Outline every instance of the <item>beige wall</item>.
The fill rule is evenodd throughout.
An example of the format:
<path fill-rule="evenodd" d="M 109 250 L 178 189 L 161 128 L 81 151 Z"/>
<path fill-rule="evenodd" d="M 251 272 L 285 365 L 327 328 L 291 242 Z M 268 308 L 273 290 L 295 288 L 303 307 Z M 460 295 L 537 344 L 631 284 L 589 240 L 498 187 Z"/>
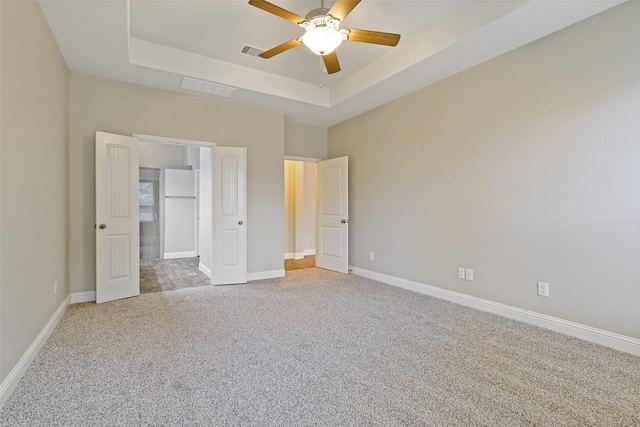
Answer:
<path fill-rule="evenodd" d="M 361 268 L 455 291 L 634 337 L 640 338 L 640 35 L 640 2 L 630 2 L 329 129 L 329 157 L 350 156 L 350 264 Z M 474 282 L 456 279 L 456 267 L 474 268 Z M 536 281 L 549 282 L 550 298 L 536 296 Z M 369 251 L 375 251 L 375 262 L 368 261 Z"/>
<path fill-rule="evenodd" d="M 70 85 L 70 192 L 73 196 L 70 201 L 70 292 L 91 291 L 95 289 L 94 224 L 94 183 L 95 131 L 101 131 L 125 135 L 134 133 L 214 142 L 221 146 L 247 147 L 248 237 L 248 273 L 278 270 L 283 269 L 283 224 L 284 188 L 283 184 L 284 164 L 284 118 L 282 114 L 263 111 L 233 104 L 215 99 L 176 93 L 79 74 L 71 72 Z"/>
<path fill-rule="evenodd" d="M 198 150 L 200 148 L 182 146 L 173 144 L 156 143 L 142 140 L 138 142 L 139 156 L 139 167 L 152 168 L 159 169 L 163 166 L 187 166 L 188 160 L 188 150 L 191 148 Z M 193 169 L 198 169 L 198 166 Z"/>
<path fill-rule="evenodd" d="M 285 160 L 284 183 L 285 194 L 284 199 L 284 254 L 288 257 L 295 252 L 295 218 L 296 214 L 295 203 L 295 189 L 296 175 L 295 177 L 296 162 L 294 161 Z"/>
<path fill-rule="evenodd" d="M 316 246 L 316 220 L 317 210 L 316 206 L 317 188 L 317 164 L 309 162 L 304 162 L 304 208 L 303 219 L 304 225 L 303 248 L 306 251 L 311 250 L 315 250 Z"/>
<path fill-rule="evenodd" d="M 323 160 L 327 158 L 327 129 L 294 122 L 285 121 L 285 141 L 284 145 L 285 155 L 296 157 L 303 157 Z"/>
<path fill-rule="evenodd" d="M 37 2 L 17 2 L 1 1 L 0 5 L 1 13 L 1 135 L 0 245 L 0 314 L 0 382 L 4 380 L 64 300 L 68 294 L 67 214 L 68 192 L 67 188 L 68 116 L 68 95 L 69 73 Z M 54 295 L 54 280 L 59 282 L 57 295 Z"/>

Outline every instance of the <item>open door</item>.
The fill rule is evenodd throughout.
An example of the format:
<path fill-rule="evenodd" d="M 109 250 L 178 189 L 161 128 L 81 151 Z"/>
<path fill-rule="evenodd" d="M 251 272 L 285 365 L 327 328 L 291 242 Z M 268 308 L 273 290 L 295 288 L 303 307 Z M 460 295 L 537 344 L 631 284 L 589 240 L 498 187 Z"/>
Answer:
<path fill-rule="evenodd" d="M 138 142 L 137 138 L 111 134 L 96 131 L 96 229 L 96 302 L 100 303 L 140 295 L 139 273 L 139 212 L 138 189 Z"/>
<path fill-rule="evenodd" d="M 215 285 L 246 283 L 247 269 L 246 192 L 246 148 L 222 147 L 217 146 L 212 149 L 213 163 L 213 247 L 212 256 L 211 283 Z"/>
<path fill-rule="evenodd" d="M 316 266 L 342 273 L 348 274 L 348 242 L 349 238 L 348 191 L 348 156 L 319 162 L 317 166 L 317 191 L 318 203 L 316 251 Z"/>

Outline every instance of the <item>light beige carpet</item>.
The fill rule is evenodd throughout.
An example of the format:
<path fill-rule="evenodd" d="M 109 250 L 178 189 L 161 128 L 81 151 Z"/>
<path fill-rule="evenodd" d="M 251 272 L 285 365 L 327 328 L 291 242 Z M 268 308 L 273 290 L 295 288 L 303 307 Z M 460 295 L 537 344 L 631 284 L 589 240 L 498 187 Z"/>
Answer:
<path fill-rule="evenodd" d="M 640 358 L 560 334 L 354 276 L 345 276 L 313 268 L 289 272 L 286 278 L 253 282 L 247 285 L 193 288 L 157 293 L 100 305 L 82 303 L 70 307 L 0 414 L 2 426 L 238 426 L 364 425 L 392 426 L 640 426 Z"/>

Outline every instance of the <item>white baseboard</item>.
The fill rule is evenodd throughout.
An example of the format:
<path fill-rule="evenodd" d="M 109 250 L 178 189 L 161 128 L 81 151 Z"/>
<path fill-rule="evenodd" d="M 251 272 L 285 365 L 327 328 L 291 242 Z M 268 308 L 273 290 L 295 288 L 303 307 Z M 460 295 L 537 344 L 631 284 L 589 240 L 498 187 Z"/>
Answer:
<path fill-rule="evenodd" d="M 306 249 L 302 251 L 304 252 L 298 253 L 285 253 L 284 255 L 284 259 L 302 259 L 306 256 L 316 255 L 316 250 L 314 249 Z"/>
<path fill-rule="evenodd" d="M 5 379 L 0 386 L 0 409 L 3 407 L 10 395 L 18 384 L 20 380 L 39 351 L 49 337 L 65 311 L 70 302 L 70 296 L 68 296 L 61 304 L 35 339 Z"/>
<path fill-rule="evenodd" d="M 95 291 L 87 291 L 83 292 L 79 292 L 73 293 L 70 296 L 70 302 L 71 304 L 88 302 L 94 302 L 96 299 Z"/>
<path fill-rule="evenodd" d="M 638 339 L 603 330 L 558 318 L 519 308 L 428 285 L 378 273 L 356 267 L 350 266 L 350 271 L 354 274 L 384 283 L 460 304 L 466 306 L 539 326 L 612 348 L 640 356 L 640 340 Z"/>
<path fill-rule="evenodd" d="M 199 264 L 199 270 L 209 278 L 211 278 L 211 269 L 205 266 L 204 264 L 200 263 Z"/>
<path fill-rule="evenodd" d="M 164 255 L 163 259 L 170 259 L 189 258 L 193 258 L 198 256 L 196 251 L 189 251 L 185 252 L 180 252 L 164 253 Z"/>
<path fill-rule="evenodd" d="M 279 270 L 267 271 L 251 273 L 247 273 L 247 281 L 251 281 L 269 279 L 274 278 L 285 277 L 285 269 Z"/>

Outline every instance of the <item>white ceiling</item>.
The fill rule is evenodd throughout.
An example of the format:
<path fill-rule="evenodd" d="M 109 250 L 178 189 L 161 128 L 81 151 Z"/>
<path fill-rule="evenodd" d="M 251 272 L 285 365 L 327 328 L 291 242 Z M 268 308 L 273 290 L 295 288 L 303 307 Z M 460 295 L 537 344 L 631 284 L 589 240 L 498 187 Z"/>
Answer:
<path fill-rule="evenodd" d="M 240 55 L 240 50 L 245 43 L 265 50 L 300 36 L 304 30 L 288 21 L 249 5 L 247 0 L 151 0 L 141 1 L 111 0 L 40 0 L 43 11 L 71 71 L 179 92 L 194 93 L 180 88 L 181 79 L 186 76 L 237 88 L 227 101 L 285 113 L 288 120 L 325 127 L 330 126 L 556 31 L 623 2 L 619 0 L 531 0 L 515 1 L 451 0 L 387 1 L 363 0 L 342 23 L 341 27 L 400 33 L 402 37 L 397 47 L 390 47 L 345 41 L 337 50 L 342 71 L 329 76 L 322 72 L 322 60 L 302 45 L 267 60 Z M 275 1 L 271 2 L 304 17 L 309 10 L 320 7 L 320 1 Z M 330 8 L 334 1 L 327 0 L 324 7 Z"/>

